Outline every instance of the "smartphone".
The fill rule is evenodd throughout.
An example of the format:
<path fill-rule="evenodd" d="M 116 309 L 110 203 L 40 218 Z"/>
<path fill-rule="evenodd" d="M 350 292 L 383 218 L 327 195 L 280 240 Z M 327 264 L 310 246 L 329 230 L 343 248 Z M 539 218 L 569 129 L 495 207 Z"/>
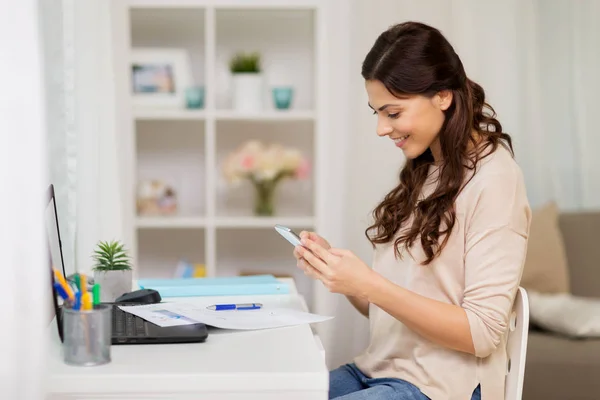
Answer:
<path fill-rule="evenodd" d="M 299 236 L 293 231 L 289 228 L 278 224 L 274 226 L 275 230 L 290 243 L 294 246 L 301 246 L 301 240 Z"/>

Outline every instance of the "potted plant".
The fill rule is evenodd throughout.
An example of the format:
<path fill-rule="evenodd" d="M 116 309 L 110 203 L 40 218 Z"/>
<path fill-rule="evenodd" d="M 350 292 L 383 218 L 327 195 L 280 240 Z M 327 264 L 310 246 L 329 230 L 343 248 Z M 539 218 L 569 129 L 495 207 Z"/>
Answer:
<path fill-rule="evenodd" d="M 229 64 L 232 75 L 233 83 L 233 88 L 232 101 L 234 109 L 241 112 L 254 112 L 262 110 L 263 106 L 263 81 L 259 54 L 255 52 L 251 53 L 245 53 L 241 52 L 234 55 Z"/>
<path fill-rule="evenodd" d="M 255 140 L 250 140 L 228 156 L 223 165 L 223 174 L 228 183 L 235 184 L 245 179 L 249 180 L 253 184 L 255 191 L 254 214 L 258 216 L 271 216 L 275 214 L 275 197 L 277 186 L 285 179 L 292 179 L 303 180 L 308 178 L 310 167 L 309 163 L 299 150 L 294 148 L 287 148 L 278 144 L 267 145 Z"/>
<path fill-rule="evenodd" d="M 93 268 L 94 272 L 94 281 L 100 285 L 101 297 L 101 302 L 113 302 L 122 295 L 132 290 L 132 271 L 130 259 L 124 246 L 120 241 L 102 241 L 98 243 L 93 256 L 95 263 Z"/>

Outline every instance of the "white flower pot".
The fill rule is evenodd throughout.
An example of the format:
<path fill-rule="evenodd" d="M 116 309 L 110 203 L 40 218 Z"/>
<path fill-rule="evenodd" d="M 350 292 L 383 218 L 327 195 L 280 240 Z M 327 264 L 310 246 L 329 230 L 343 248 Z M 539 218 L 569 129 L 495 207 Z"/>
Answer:
<path fill-rule="evenodd" d="M 114 271 L 94 271 L 94 283 L 100 284 L 100 302 L 114 302 L 119 297 L 124 294 L 132 291 L 132 270 L 116 270 Z"/>
<path fill-rule="evenodd" d="M 263 79 L 262 74 L 256 73 L 235 73 L 233 76 L 233 91 L 232 95 L 233 109 L 240 112 L 257 112 L 263 110 L 263 99 L 264 95 L 263 90 Z"/>

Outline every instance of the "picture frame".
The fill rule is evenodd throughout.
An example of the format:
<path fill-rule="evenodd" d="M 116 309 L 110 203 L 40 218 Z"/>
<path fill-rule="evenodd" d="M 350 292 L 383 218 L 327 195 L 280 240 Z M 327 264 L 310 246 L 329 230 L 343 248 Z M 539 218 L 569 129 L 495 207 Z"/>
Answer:
<path fill-rule="evenodd" d="M 133 48 L 131 53 L 130 68 L 131 95 L 133 107 L 170 108 L 185 108 L 185 89 L 193 85 L 190 67 L 190 58 L 188 53 L 185 49 L 173 48 Z"/>

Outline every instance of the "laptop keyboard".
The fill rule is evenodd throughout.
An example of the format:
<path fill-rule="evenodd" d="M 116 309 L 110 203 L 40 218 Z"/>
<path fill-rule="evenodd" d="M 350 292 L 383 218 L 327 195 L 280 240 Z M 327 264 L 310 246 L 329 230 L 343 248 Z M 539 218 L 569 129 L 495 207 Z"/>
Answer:
<path fill-rule="evenodd" d="M 129 337 L 142 336 L 146 336 L 145 321 L 141 318 L 129 313 L 127 313 L 115 306 L 113 309 L 113 335 Z"/>

